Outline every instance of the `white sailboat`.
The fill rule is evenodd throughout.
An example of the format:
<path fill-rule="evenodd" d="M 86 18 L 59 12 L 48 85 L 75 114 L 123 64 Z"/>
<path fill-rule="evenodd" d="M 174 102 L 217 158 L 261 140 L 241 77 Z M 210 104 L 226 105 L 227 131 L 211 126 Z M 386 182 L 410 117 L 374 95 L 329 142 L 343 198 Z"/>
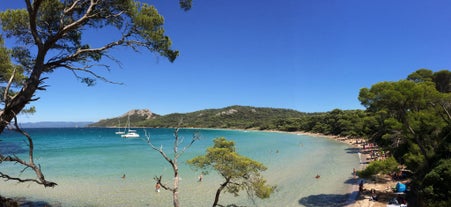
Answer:
<path fill-rule="evenodd" d="M 126 138 L 137 138 L 141 136 L 135 131 L 137 130 L 130 129 L 130 117 L 128 117 L 127 124 L 128 128 L 127 129 L 127 133 L 121 135 L 121 137 Z"/>
<path fill-rule="evenodd" d="M 119 119 L 118 131 L 117 131 L 114 133 L 120 135 L 125 134 L 125 128 L 124 126 L 124 131 L 121 131 L 120 125 L 121 126 L 120 120 Z"/>
<path fill-rule="evenodd" d="M 126 134 L 121 135 L 121 137 L 126 138 L 139 138 L 140 136 L 136 131 L 136 130 L 129 129 Z"/>

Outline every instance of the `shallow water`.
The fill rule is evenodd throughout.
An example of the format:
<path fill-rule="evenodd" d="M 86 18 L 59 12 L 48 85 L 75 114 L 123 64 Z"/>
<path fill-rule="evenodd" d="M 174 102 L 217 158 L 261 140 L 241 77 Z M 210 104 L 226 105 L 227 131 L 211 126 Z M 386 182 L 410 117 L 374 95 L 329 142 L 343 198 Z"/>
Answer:
<path fill-rule="evenodd" d="M 51 202 L 66 206 L 172 206 L 172 194 L 164 191 L 158 193 L 154 191 L 154 176 L 163 175 L 164 182 L 171 184 L 172 169 L 159 153 L 151 149 L 143 139 L 126 139 L 114 134 L 115 129 L 81 128 L 65 129 L 28 129 L 35 141 L 36 162 L 40 164 L 47 179 L 59 184 L 54 188 L 46 188 L 32 183 L 22 184 L 0 181 L 0 194 L 10 197 L 25 197 L 31 200 Z M 264 174 L 270 184 L 278 186 L 277 191 L 269 199 L 250 202 L 244 192 L 238 197 L 223 193 L 220 199 L 221 204 L 232 204 L 251 206 L 325 206 L 341 206 L 348 201 L 352 182 L 351 171 L 359 166 L 359 159 L 349 146 L 330 139 L 283 133 L 223 130 L 199 130 L 201 140 L 197 141 L 179 159 L 180 174 L 182 179 L 180 183 L 180 203 L 186 207 L 209 206 L 213 203 L 214 194 L 222 179 L 214 172 L 204 176 L 203 182 L 197 182 L 198 173 L 185 164 L 186 160 L 205 153 L 205 149 L 211 145 L 214 138 L 222 136 L 235 141 L 238 152 L 262 163 L 269 168 Z M 1 135 L 0 150 L 4 153 L 12 153 L 26 157 L 27 149 L 22 137 L 11 132 L 6 132 Z M 172 157 L 173 129 L 148 129 L 153 144 L 161 147 Z M 16 175 L 21 169 L 19 165 L 1 164 L 0 171 Z M 179 135 L 185 139 L 180 148 L 189 143 L 196 129 L 182 129 Z M 138 131 L 142 136 L 145 132 L 140 129 Z M 321 179 L 313 178 L 320 173 Z M 125 179 L 120 178 L 123 174 L 127 175 Z"/>

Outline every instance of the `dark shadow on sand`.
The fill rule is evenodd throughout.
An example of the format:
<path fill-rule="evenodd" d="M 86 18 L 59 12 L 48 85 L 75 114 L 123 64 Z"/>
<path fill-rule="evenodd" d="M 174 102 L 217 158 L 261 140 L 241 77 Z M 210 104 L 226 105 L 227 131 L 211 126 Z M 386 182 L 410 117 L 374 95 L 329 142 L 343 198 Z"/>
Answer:
<path fill-rule="evenodd" d="M 354 154 L 358 153 L 360 149 L 356 147 L 352 148 L 346 148 L 345 151 L 350 154 Z"/>
<path fill-rule="evenodd" d="M 360 179 L 358 178 L 350 178 L 344 182 L 345 184 L 354 185 L 358 185 Z"/>
<path fill-rule="evenodd" d="M 300 202 L 298 203 L 307 207 L 340 207 L 348 205 L 355 201 L 355 196 L 357 196 L 353 193 L 349 193 L 345 194 L 327 194 L 311 195 L 307 197 L 302 198 L 297 202 Z"/>
<path fill-rule="evenodd" d="M 21 207 L 60 207 L 63 206 L 59 203 L 51 203 L 44 201 L 33 201 L 25 200 L 27 199 L 22 197 L 20 198 L 13 198 L 19 205 Z"/>

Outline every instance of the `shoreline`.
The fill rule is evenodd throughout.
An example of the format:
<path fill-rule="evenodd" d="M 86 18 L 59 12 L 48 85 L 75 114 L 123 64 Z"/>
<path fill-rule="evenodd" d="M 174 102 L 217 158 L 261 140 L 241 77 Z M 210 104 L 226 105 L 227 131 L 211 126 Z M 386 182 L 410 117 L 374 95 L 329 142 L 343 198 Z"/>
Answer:
<path fill-rule="evenodd" d="M 396 182 L 382 178 L 383 182 L 378 182 L 378 178 L 376 181 L 371 181 L 364 179 L 355 176 L 355 183 L 352 184 L 349 191 L 348 204 L 344 207 L 386 207 L 389 199 L 384 199 L 377 201 L 371 200 L 371 195 L 366 195 L 365 190 L 368 192 L 373 189 L 377 191 L 379 194 L 383 193 L 387 193 L 387 189 L 391 189 L 392 187 L 396 185 Z M 209 130 L 228 130 L 249 131 L 262 132 L 281 133 L 285 133 L 303 136 L 307 136 L 314 137 L 330 139 L 336 141 L 346 144 L 354 148 L 358 151 L 359 159 L 359 169 L 355 170 L 361 170 L 365 169 L 372 160 L 370 155 L 366 153 L 363 153 L 364 149 L 363 144 L 366 140 L 362 138 L 350 138 L 342 137 L 335 135 L 328 135 L 317 133 L 308 132 L 300 131 L 290 131 L 269 130 L 247 129 L 230 129 L 202 128 L 196 128 L 194 129 Z M 363 193 L 359 192 L 359 183 L 362 179 L 364 182 L 364 191 Z"/>
<path fill-rule="evenodd" d="M 297 135 L 303 135 L 313 137 L 323 138 L 330 139 L 344 143 L 356 149 L 355 153 L 362 148 L 356 143 L 356 140 L 363 140 L 364 139 L 351 139 L 337 136 L 325 135 L 321 134 L 304 132 L 300 131 L 291 132 L 271 130 L 266 130 L 244 129 L 213 129 L 209 128 L 205 129 L 203 128 L 200 130 L 227 130 L 250 131 L 264 132 L 281 133 L 287 133 Z M 349 187 L 349 191 L 344 194 L 348 197 L 346 201 L 347 207 L 356 206 L 370 206 L 368 205 L 359 205 L 360 197 L 361 197 L 358 191 L 357 182 L 358 184 L 359 179 L 356 179 L 355 184 L 354 183 Z M 366 160 L 369 155 L 367 154 L 362 154 L 362 156 L 359 156 L 360 160 L 360 168 L 366 167 L 366 162 L 361 160 Z M 13 198 L 14 200 L 19 202 L 19 205 L 25 201 L 26 202 L 25 198 L 20 199 L 16 198 Z M 31 206 L 39 206 L 39 201 L 38 203 L 34 203 L 35 205 L 32 204 Z M 193 129 L 192 127 L 187 129 Z M 361 141 L 357 142 L 362 143 Z M 58 206 L 58 204 L 55 205 Z M 199 129 L 201 128 L 196 128 Z"/>
<path fill-rule="evenodd" d="M 360 167 L 360 169 L 355 169 L 358 170 L 363 170 L 367 165 L 366 159 L 367 160 L 369 156 L 366 154 L 361 154 L 362 147 L 357 143 L 361 143 L 365 140 L 362 138 L 350 138 L 342 137 L 334 135 L 327 135 L 316 133 L 307 132 L 299 131 L 295 131 L 293 132 L 285 132 L 291 134 L 308 136 L 315 137 L 324 138 L 334 140 L 348 145 L 354 148 L 358 151 Z M 355 176 L 354 177 L 355 182 L 350 186 L 349 195 L 346 206 L 344 207 L 352 207 L 371 206 L 366 204 L 364 204 L 358 201 L 358 200 L 361 195 L 359 191 L 358 184 L 362 179 L 359 178 Z"/>
<path fill-rule="evenodd" d="M 398 181 L 394 181 L 388 176 L 378 177 L 374 180 L 368 180 L 355 177 L 356 182 L 352 186 L 350 191 L 349 202 L 345 207 L 386 207 L 390 198 L 391 194 L 391 189 L 395 186 Z M 274 132 L 290 133 L 292 134 L 309 136 L 316 137 L 326 138 L 334 140 L 343 143 L 347 144 L 358 149 L 360 164 L 360 170 L 364 170 L 372 160 L 370 155 L 364 152 L 363 154 L 364 148 L 361 144 L 366 140 L 362 138 L 350 138 L 342 137 L 334 135 L 327 135 L 315 133 L 305 132 L 299 131 L 291 132 L 275 131 L 271 131 Z M 377 194 L 380 199 L 377 201 L 371 199 L 371 194 L 369 194 L 370 190 L 375 190 Z M 364 182 L 364 193 L 359 192 L 359 188 L 358 184 L 362 179 Z"/>

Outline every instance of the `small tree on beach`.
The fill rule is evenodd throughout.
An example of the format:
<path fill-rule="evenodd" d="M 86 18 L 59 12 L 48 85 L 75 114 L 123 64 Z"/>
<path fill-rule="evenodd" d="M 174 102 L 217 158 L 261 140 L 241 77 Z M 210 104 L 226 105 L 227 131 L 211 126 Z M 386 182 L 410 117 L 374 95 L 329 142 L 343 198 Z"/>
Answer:
<path fill-rule="evenodd" d="M 267 184 L 265 179 L 261 176 L 260 172 L 264 171 L 267 169 L 263 164 L 241 155 L 236 152 L 234 141 L 229 141 L 223 137 L 214 139 L 214 145 L 206 150 L 206 154 L 199 156 L 187 161 L 192 166 L 196 169 L 202 170 L 204 174 L 208 174 L 209 170 L 214 170 L 225 179 L 224 180 L 217 189 L 212 207 L 220 206 L 219 201 L 220 194 L 224 190 L 238 197 L 240 190 L 246 190 L 248 197 L 252 200 L 254 200 L 255 196 L 262 199 L 269 198 L 276 188 L 276 186 L 272 186 Z"/>
<path fill-rule="evenodd" d="M 173 157 L 168 156 L 163 150 L 163 146 L 157 147 L 152 144 L 150 137 L 146 131 L 145 135 L 147 139 L 146 141 L 152 149 L 160 153 L 160 155 L 171 165 L 174 174 L 172 187 L 162 181 L 162 175 L 153 177 L 157 184 L 164 189 L 172 192 L 173 196 L 173 207 L 180 207 L 179 196 L 179 180 L 180 180 L 178 164 L 178 159 L 195 141 L 200 139 L 199 133 L 194 133 L 192 138 L 190 142 L 186 146 L 179 150 L 180 145 L 184 139 L 179 136 L 179 128 L 176 128 L 174 131 Z"/>
<path fill-rule="evenodd" d="M 94 85 L 96 80 L 101 80 L 111 83 L 113 82 L 95 72 L 96 68 L 104 68 L 109 71 L 111 66 L 101 63 L 103 57 L 116 62 L 120 61 L 108 53 L 114 48 L 125 47 L 138 51 L 143 49 L 167 58 L 171 62 L 175 60 L 179 53 L 178 51 L 171 49 L 171 39 L 165 35 L 163 27 L 164 19 L 153 6 L 133 0 L 24 0 L 26 8 L 10 10 L 0 12 L 0 23 L 2 34 L 0 34 L 0 88 L 3 95 L 1 99 L 0 122 L 0 134 L 32 102 L 37 100 L 35 93 L 40 90 L 45 90 L 45 74 L 49 74 L 58 69 L 66 69 L 72 72 L 76 78 L 89 86 Z M 98 35 L 107 34 L 112 38 L 117 34 L 116 39 L 100 43 L 91 41 L 84 31 L 95 29 Z M 23 165 L 27 168 L 34 168 L 16 156 L 8 156 L 0 153 L 0 162 L 16 162 Z M 16 41 L 16 45 L 10 49 L 6 49 L 3 45 L 3 35 Z M 38 176 L 38 182 L 46 187 L 54 186 L 53 182 L 46 181 L 41 172 L 35 172 Z M 179 0 L 181 8 L 188 11 L 191 6 L 191 0 Z M 31 136 L 26 136 L 30 148 L 29 163 L 33 163 Z M 27 179 L 14 178 L 2 173 L 1 177 L 9 180 L 30 181 Z"/>

